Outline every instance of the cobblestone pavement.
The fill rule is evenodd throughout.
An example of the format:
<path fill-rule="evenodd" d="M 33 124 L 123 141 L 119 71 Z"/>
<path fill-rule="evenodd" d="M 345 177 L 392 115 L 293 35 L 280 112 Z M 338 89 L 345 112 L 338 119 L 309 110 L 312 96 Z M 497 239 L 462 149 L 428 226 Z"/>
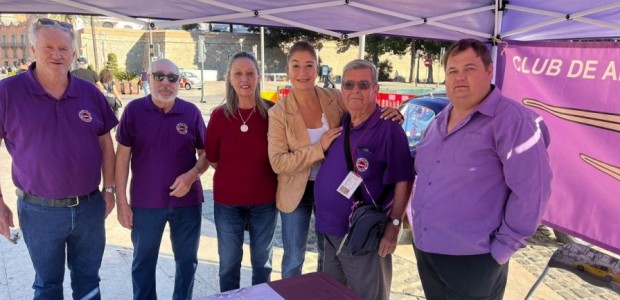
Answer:
<path fill-rule="evenodd" d="M 132 249 L 129 232 L 118 224 L 115 211 L 106 220 L 107 242 L 101 272 L 101 286 L 103 299 L 131 299 L 131 271 Z M 560 244 L 552 237 L 537 233 L 529 242 L 529 246 L 516 254 L 511 261 L 508 283 L 505 299 L 523 299 L 542 271 L 551 255 Z M 204 296 L 219 292 L 217 275 L 218 263 L 215 228 L 213 220 L 212 183 L 213 171 L 209 170 L 202 178 L 203 188 L 206 200 L 203 206 L 203 221 L 199 255 L 199 263 L 194 291 L 194 297 Z M 21 240 L 16 246 L 0 237 L 0 299 L 15 300 L 32 299 L 31 287 L 34 274 L 25 245 Z M 615 299 L 620 300 L 620 296 L 613 291 L 589 285 L 571 273 L 555 268 L 550 271 L 541 285 L 534 294 L 533 299 Z M 406 243 L 399 245 L 393 258 L 393 277 L 391 299 L 424 299 L 417 272 L 415 258 L 410 244 Z M 167 231 L 162 244 L 157 270 L 157 290 L 161 299 L 170 299 L 174 282 L 174 263 Z M 197 104 L 207 121 L 211 110 L 222 101 L 224 92 L 224 82 L 208 83 L 205 93 L 205 103 L 199 103 L 200 91 L 181 91 L 179 96 Z M 0 180 L 6 201 L 13 211 L 17 224 L 17 213 L 10 173 L 11 161 L 3 145 L 0 150 Z M 280 265 L 282 257 L 282 248 L 279 224 L 275 238 L 272 280 L 280 279 Z M 316 270 L 316 250 L 314 233 L 311 234 L 303 272 L 311 272 Z M 244 249 L 245 254 L 242 264 L 242 286 L 251 285 L 251 273 L 247 237 Z M 69 299 L 71 294 L 69 275 L 67 271 L 64 284 L 65 298 Z M 267 89 L 275 89 L 275 84 L 271 83 Z"/>

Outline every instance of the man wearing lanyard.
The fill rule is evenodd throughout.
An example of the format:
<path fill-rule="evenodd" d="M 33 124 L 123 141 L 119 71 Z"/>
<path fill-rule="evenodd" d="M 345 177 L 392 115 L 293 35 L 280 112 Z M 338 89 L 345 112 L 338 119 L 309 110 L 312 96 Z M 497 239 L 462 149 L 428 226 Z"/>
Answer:
<path fill-rule="evenodd" d="M 381 110 L 376 103 L 376 97 L 379 90 L 376 67 L 369 62 L 362 60 L 354 60 L 346 65 L 343 71 L 342 95 L 348 112 L 343 118 L 343 125 L 350 133 L 338 137 L 329 148 L 324 161 L 315 181 L 316 215 L 316 230 L 325 234 L 325 250 L 324 271 L 340 280 L 365 299 L 389 299 L 392 273 L 391 255 L 395 250 L 401 222 L 410 192 L 413 178 L 412 165 L 406 137 L 401 127 L 397 122 L 385 121 L 380 119 Z M 380 243 L 378 251 L 360 256 L 355 256 L 344 248 L 338 254 L 338 249 L 348 229 L 354 197 L 347 198 L 337 191 L 347 176 L 353 176 L 347 167 L 346 156 L 344 150 L 345 143 L 349 143 L 354 171 L 363 181 L 358 187 L 363 201 L 368 204 L 381 203 L 390 219 Z"/>

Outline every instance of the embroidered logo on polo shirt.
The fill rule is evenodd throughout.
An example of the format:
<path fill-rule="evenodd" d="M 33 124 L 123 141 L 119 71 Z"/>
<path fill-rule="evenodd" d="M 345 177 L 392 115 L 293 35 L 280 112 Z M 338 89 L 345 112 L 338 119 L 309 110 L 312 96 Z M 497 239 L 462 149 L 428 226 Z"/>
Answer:
<path fill-rule="evenodd" d="M 92 121 L 92 117 L 91 113 L 87 110 L 81 110 L 79 113 L 79 118 L 83 121 L 87 123 L 93 122 Z"/>
<path fill-rule="evenodd" d="M 359 172 L 363 172 L 367 170 L 369 166 L 369 163 L 367 159 L 362 157 L 361 157 L 356 160 L 356 168 L 358 171 Z"/>
<path fill-rule="evenodd" d="M 188 126 L 184 123 L 179 123 L 176 125 L 176 129 L 178 133 L 183 135 L 187 134 L 188 130 Z"/>

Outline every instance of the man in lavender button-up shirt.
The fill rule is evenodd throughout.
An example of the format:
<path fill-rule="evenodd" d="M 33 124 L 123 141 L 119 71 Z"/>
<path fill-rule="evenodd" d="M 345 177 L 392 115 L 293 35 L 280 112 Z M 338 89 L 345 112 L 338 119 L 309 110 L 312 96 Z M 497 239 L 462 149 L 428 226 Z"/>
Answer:
<path fill-rule="evenodd" d="M 448 50 L 444 58 L 446 74 L 446 89 L 450 103 L 429 127 L 417 149 L 415 168 L 418 175 L 412 203 L 413 216 L 414 244 L 422 284 L 428 299 L 445 299 L 454 297 L 465 299 L 501 299 L 505 289 L 509 258 L 520 248 L 525 247 L 525 239 L 534 233 L 545 210 L 550 194 L 551 172 L 546 148 L 549 142 L 547 129 L 541 117 L 518 103 L 502 96 L 500 90 L 491 84 L 493 69 L 491 57 L 487 47 L 479 41 L 469 39 L 459 41 Z"/>

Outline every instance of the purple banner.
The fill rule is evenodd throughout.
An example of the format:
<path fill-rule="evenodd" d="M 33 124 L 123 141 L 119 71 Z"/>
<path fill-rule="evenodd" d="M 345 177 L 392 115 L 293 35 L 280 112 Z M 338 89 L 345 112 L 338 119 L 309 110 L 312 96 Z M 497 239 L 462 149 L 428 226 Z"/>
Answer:
<path fill-rule="evenodd" d="M 543 220 L 545 224 L 593 243 L 616 253 L 620 253 L 620 44 L 612 42 L 509 42 L 500 46 L 498 52 L 496 82 L 505 95 L 525 105 L 543 117 L 551 132 L 550 158 L 554 174 L 551 200 Z"/>

